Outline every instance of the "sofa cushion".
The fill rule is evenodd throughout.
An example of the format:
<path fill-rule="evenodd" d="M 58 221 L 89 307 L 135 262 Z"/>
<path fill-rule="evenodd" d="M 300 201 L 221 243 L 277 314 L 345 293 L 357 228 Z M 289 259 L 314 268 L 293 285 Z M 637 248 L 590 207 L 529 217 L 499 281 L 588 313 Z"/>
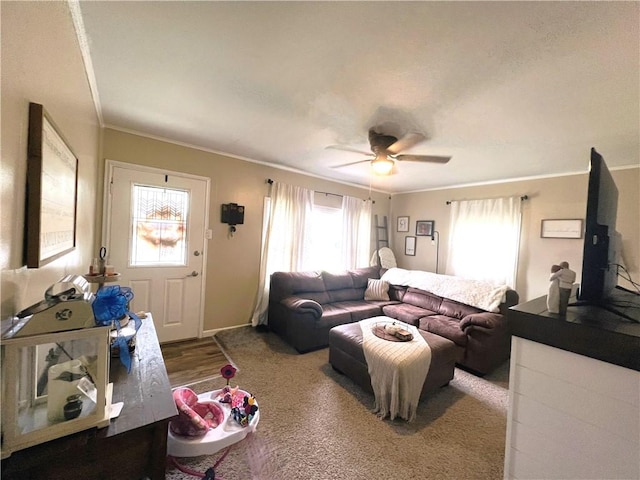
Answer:
<path fill-rule="evenodd" d="M 389 296 L 391 300 L 400 301 L 402 301 L 405 294 L 407 290 L 407 287 L 398 285 L 389 284 Z"/>
<path fill-rule="evenodd" d="M 311 313 L 314 317 L 319 318 L 323 315 L 323 309 L 321 305 L 315 301 L 294 296 L 283 299 L 281 302 L 287 308 L 300 313 Z"/>
<path fill-rule="evenodd" d="M 354 285 L 353 278 L 348 272 L 332 273 L 324 271 L 323 270 L 322 275 L 327 294 L 329 298 L 329 302 L 333 303 L 342 301 L 355 300 L 363 300 L 364 292 L 364 288 L 355 288 Z"/>
<path fill-rule="evenodd" d="M 445 298 L 440 305 L 440 308 L 436 310 L 439 314 L 449 317 L 457 318 L 459 320 L 463 319 L 467 315 L 484 312 L 483 310 L 467 305 Z"/>
<path fill-rule="evenodd" d="M 425 316 L 431 315 L 437 313 L 432 311 L 406 303 L 400 303 L 398 304 L 386 305 L 382 307 L 384 315 L 404 322 L 413 325 L 418 326 L 418 320 Z"/>
<path fill-rule="evenodd" d="M 484 312 L 480 313 L 475 313 L 464 317 L 460 322 L 460 327 L 463 331 L 470 326 L 477 326 L 489 329 L 498 327 L 505 323 L 505 318 L 503 315 L 489 312 Z"/>
<path fill-rule="evenodd" d="M 369 278 L 380 279 L 380 272 L 379 267 L 375 266 L 373 267 L 368 267 L 349 270 L 348 273 L 352 278 L 354 288 L 360 288 L 364 290 L 367 286 Z"/>
<path fill-rule="evenodd" d="M 323 316 L 313 325 L 318 329 L 323 329 L 332 328 L 333 326 L 340 325 L 347 323 L 351 323 L 351 312 L 339 306 L 329 303 L 323 305 Z M 314 335 L 311 331 L 309 335 Z"/>
<path fill-rule="evenodd" d="M 325 290 L 325 287 L 321 273 L 317 271 L 310 272 L 276 272 L 271 275 L 270 302 L 279 302 L 286 297 L 297 296 L 313 300 L 321 304 L 328 303 L 330 299 Z"/>
<path fill-rule="evenodd" d="M 450 340 L 456 344 L 463 347 L 467 345 L 467 336 L 460 327 L 460 322 L 456 319 L 455 319 L 442 315 L 435 315 L 427 316 L 419 319 L 418 328 Z"/>
<path fill-rule="evenodd" d="M 293 296 L 303 297 L 307 299 L 312 300 L 322 305 L 330 302 L 331 298 L 326 291 L 316 291 L 312 292 L 298 292 Z"/>
<path fill-rule="evenodd" d="M 325 271 L 322 271 L 321 274 L 324 284 L 324 288 L 327 290 L 331 290 L 350 289 L 354 288 L 353 281 L 352 277 L 346 271 L 344 272 L 333 273 Z"/>
<path fill-rule="evenodd" d="M 383 280 L 377 279 L 368 279 L 368 284 L 364 294 L 364 300 L 377 300 L 386 301 L 390 300 L 388 292 L 389 290 L 389 283 Z"/>
<path fill-rule="evenodd" d="M 403 302 L 435 312 L 438 312 L 443 299 L 440 297 L 424 290 L 409 287 L 402 298 Z"/>
<path fill-rule="evenodd" d="M 359 301 L 350 301 L 338 302 L 330 304 L 337 308 L 341 308 L 351 312 L 351 321 L 354 322 L 380 315 L 382 314 L 382 306 L 378 304 L 367 302 L 361 300 Z"/>
<path fill-rule="evenodd" d="M 363 289 L 341 289 L 337 290 L 328 290 L 327 293 L 328 294 L 330 303 L 333 303 L 345 301 L 363 301 L 364 292 Z"/>

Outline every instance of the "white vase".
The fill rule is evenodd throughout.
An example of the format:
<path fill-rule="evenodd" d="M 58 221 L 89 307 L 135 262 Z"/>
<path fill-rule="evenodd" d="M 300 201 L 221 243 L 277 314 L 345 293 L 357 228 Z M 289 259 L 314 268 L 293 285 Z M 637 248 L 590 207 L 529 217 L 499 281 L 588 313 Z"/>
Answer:
<path fill-rule="evenodd" d="M 77 387 L 80 380 L 85 374 L 82 361 L 76 359 L 51 366 L 48 371 L 48 386 L 47 417 L 50 422 L 58 422 L 65 421 L 64 412 L 64 406 L 69 396 L 81 392 Z M 70 381 L 64 376 L 72 378 Z"/>

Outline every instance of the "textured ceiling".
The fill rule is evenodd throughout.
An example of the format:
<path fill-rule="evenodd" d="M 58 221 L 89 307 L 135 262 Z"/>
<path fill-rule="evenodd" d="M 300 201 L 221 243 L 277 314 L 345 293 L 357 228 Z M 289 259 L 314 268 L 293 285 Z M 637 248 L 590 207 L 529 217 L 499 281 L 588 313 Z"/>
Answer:
<path fill-rule="evenodd" d="M 274 164 L 334 180 L 363 185 L 393 193 L 543 175 L 586 172 L 590 148 L 595 145 L 611 167 L 640 164 L 640 2 L 145 2 L 81 1 L 80 6 L 104 124 L 247 159 Z M 453 156 L 447 165 L 399 162 L 394 176 L 373 177 L 367 162 L 339 169 L 334 166 L 368 158 L 356 153 L 325 149 L 337 143 L 368 152 L 367 131 L 373 126 L 396 136 L 418 131 L 427 139 L 404 153 Z"/>

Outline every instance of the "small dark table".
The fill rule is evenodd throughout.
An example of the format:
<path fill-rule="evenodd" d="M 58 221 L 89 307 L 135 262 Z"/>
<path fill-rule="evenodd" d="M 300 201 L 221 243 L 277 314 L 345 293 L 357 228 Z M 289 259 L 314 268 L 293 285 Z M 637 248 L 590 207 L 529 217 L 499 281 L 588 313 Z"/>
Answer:
<path fill-rule="evenodd" d="M 511 307 L 508 314 L 511 323 L 513 335 L 634 370 L 640 371 L 640 323 L 629 320 L 605 308 L 587 305 L 577 306 L 569 306 L 566 317 L 548 313 L 546 303 L 546 295 L 528 302 Z M 640 320 L 640 296 L 634 293 L 617 287 L 607 305 L 628 317 Z M 576 300 L 572 297 L 570 304 Z"/>
<path fill-rule="evenodd" d="M 86 479 L 165 479 L 168 423 L 177 413 L 152 317 L 148 314 L 136 336 L 136 347 L 132 357 L 132 366 L 129 375 L 118 358 L 111 358 L 110 380 L 113 384 L 113 403 L 124 401 L 124 406 L 119 417 L 111 421 L 108 427 L 90 429 L 15 452 L 1 462 L 1 475 L 3 480 L 32 478 L 61 479 L 79 478 Z"/>

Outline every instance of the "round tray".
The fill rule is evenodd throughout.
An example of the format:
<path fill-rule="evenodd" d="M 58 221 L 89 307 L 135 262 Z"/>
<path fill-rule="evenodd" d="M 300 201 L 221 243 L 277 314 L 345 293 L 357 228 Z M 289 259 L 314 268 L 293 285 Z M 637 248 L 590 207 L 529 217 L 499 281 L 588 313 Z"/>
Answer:
<path fill-rule="evenodd" d="M 385 331 L 384 327 L 386 323 L 376 324 L 372 327 L 372 332 L 378 337 L 385 340 L 396 342 L 404 342 L 412 340 L 412 336 L 411 338 L 402 339 L 390 334 Z"/>

